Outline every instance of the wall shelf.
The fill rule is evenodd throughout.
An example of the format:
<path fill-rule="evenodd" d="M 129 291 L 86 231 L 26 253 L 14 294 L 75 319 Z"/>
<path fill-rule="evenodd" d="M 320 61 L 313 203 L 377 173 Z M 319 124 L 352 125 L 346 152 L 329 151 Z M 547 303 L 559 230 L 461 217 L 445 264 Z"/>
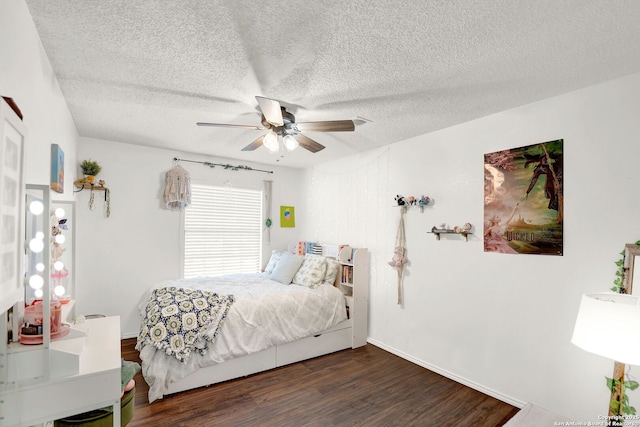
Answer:
<path fill-rule="evenodd" d="M 468 242 L 468 235 L 474 234 L 470 231 L 456 231 L 452 229 L 437 229 L 435 226 L 429 233 L 435 234 L 436 238 L 436 240 L 440 240 L 440 235 L 443 234 L 454 234 L 463 236 L 464 240 Z"/>
<path fill-rule="evenodd" d="M 424 213 L 424 209 L 426 208 L 430 208 L 432 204 L 424 205 L 415 205 L 417 204 L 411 205 L 408 204 L 404 205 L 398 205 L 392 206 L 396 208 L 401 208 L 406 212 L 409 210 L 415 209 L 419 209 L 421 213 Z"/>
<path fill-rule="evenodd" d="M 81 191 L 84 189 L 90 189 L 100 191 L 105 191 L 108 189 L 107 187 L 93 184 L 80 182 L 74 182 L 74 187 L 78 190 L 75 192 Z"/>

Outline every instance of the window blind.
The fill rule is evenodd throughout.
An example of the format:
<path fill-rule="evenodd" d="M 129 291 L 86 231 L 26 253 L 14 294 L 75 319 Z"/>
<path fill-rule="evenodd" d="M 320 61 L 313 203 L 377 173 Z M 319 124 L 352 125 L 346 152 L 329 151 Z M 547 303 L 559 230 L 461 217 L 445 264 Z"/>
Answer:
<path fill-rule="evenodd" d="M 262 211 L 262 191 L 197 184 L 192 184 L 191 194 L 192 204 L 184 210 L 184 248 L 183 277 L 188 278 L 197 276 L 236 273 L 259 272 L 261 267 Z"/>

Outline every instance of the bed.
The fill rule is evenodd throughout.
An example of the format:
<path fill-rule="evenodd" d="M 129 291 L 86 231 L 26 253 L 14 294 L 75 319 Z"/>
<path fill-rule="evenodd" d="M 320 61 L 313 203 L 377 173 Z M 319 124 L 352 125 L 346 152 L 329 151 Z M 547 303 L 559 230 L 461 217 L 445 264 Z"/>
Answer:
<path fill-rule="evenodd" d="M 365 344 L 362 339 L 355 342 L 352 332 L 353 319 L 348 317 L 344 294 L 340 289 L 340 264 L 335 257 L 312 254 L 301 256 L 274 250 L 264 273 L 236 274 L 165 281 L 157 284 L 145 292 L 138 306 L 141 316 L 141 328 L 136 348 L 140 351 L 143 375 L 149 386 L 149 403 L 167 395 L 248 375 L 321 355 Z"/>

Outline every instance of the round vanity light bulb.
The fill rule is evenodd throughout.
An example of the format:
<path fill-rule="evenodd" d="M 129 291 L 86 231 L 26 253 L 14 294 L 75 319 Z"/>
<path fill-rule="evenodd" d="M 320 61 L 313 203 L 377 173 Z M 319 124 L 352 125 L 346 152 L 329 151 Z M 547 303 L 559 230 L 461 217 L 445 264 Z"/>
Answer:
<path fill-rule="evenodd" d="M 33 289 L 37 290 L 42 288 L 44 284 L 44 279 L 39 275 L 31 275 L 29 279 L 29 286 Z"/>
<path fill-rule="evenodd" d="M 40 240 L 44 240 L 44 233 L 42 231 L 38 231 L 37 233 L 36 231 L 35 238 Z"/>
<path fill-rule="evenodd" d="M 34 291 L 34 296 L 37 298 L 42 298 L 43 296 L 43 291 L 42 289 L 38 289 Z"/>
<path fill-rule="evenodd" d="M 63 296 L 65 293 L 65 289 L 62 285 L 58 285 L 54 287 L 54 294 L 59 297 Z"/>
<path fill-rule="evenodd" d="M 64 209 L 62 208 L 56 208 L 54 212 L 54 215 L 59 219 L 64 217 L 65 213 Z"/>
<path fill-rule="evenodd" d="M 44 243 L 42 239 L 32 238 L 29 243 L 29 248 L 32 252 L 37 253 L 39 253 L 43 251 L 44 247 Z"/>
<path fill-rule="evenodd" d="M 35 267 L 38 272 L 43 272 L 45 268 L 44 264 L 42 262 L 38 262 Z"/>
<path fill-rule="evenodd" d="M 30 203 L 29 207 L 29 211 L 34 215 L 41 215 L 44 210 L 44 206 L 42 202 L 38 200 L 35 200 Z"/>
<path fill-rule="evenodd" d="M 59 271 L 63 270 L 64 266 L 64 263 L 61 261 L 57 261 L 53 264 L 53 268 L 57 271 Z"/>
<path fill-rule="evenodd" d="M 64 243 L 66 239 L 64 235 L 60 234 L 58 236 L 57 234 L 54 238 L 55 243 L 59 244 L 63 244 Z"/>

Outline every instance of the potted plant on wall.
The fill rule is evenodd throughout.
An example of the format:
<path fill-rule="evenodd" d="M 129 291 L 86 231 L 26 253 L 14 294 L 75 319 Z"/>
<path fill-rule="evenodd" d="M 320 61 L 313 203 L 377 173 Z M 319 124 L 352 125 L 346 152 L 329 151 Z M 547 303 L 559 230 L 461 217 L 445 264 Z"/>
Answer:
<path fill-rule="evenodd" d="M 85 176 L 84 181 L 86 183 L 92 184 L 95 180 L 95 176 L 101 171 L 101 167 L 99 163 L 90 159 L 86 160 L 83 160 L 80 165 L 82 172 Z"/>

